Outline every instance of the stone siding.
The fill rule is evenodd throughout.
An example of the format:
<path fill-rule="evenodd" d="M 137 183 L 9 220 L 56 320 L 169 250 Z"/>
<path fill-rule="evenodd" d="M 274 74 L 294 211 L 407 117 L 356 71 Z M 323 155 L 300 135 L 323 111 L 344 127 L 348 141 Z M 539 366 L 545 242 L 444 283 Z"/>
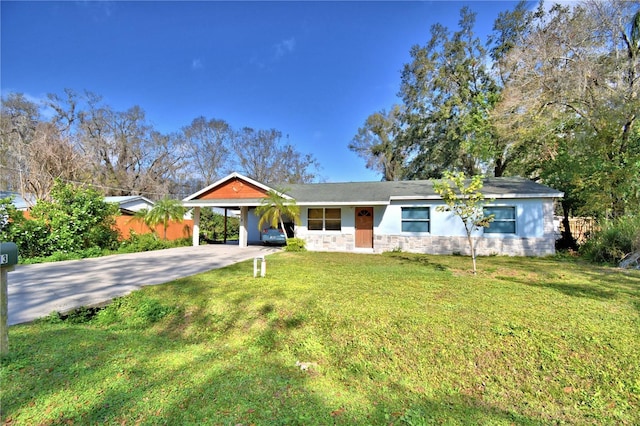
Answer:
<path fill-rule="evenodd" d="M 306 248 L 311 251 L 354 251 L 355 247 L 355 236 L 347 234 L 308 234 L 303 236 L 299 234 L 299 237 L 304 239 L 306 243 Z"/>
<path fill-rule="evenodd" d="M 391 251 L 397 249 L 408 252 L 431 254 L 440 254 L 444 255 L 457 254 L 470 255 L 467 237 L 454 237 L 432 236 L 419 237 L 403 236 L 375 236 L 374 251 L 379 252 Z M 480 237 L 475 240 L 476 246 L 476 253 L 481 256 L 496 255 L 527 256 L 540 256 L 551 255 L 555 253 L 555 243 L 553 238 L 490 238 Z"/>
<path fill-rule="evenodd" d="M 380 253 L 388 251 L 399 250 L 407 252 L 444 255 L 457 254 L 469 255 L 468 241 L 466 237 L 426 236 L 422 237 L 394 235 L 375 235 L 373 252 Z M 553 234 L 549 236 L 541 238 L 492 238 L 480 237 L 476 239 L 476 246 L 477 254 L 481 256 L 494 255 L 527 256 L 538 256 L 553 255 L 555 251 L 555 242 Z M 341 234 L 333 235 L 308 234 L 300 237 L 305 240 L 307 249 L 311 251 L 341 251 L 345 252 L 356 251 L 354 235 Z M 553 229 L 553 222 L 550 227 Z"/>

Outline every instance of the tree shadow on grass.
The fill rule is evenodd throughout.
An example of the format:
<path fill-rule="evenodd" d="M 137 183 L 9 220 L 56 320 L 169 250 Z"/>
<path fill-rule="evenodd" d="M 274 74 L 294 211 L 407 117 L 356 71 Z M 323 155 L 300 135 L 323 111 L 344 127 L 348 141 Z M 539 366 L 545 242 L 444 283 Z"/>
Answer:
<path fill-rule="evenodd" d="M 184 343 L 151 333 L 91 329 L 86 326 L 65 327 L 61 325 L 48 327 L 47 333 L 56 334 L 56 348 L 38 348 L 40 330 L 19 332 L 21 341 L 13 355 L 3 360 L 5 378 L 20 384 L 3 387 L 3 422 L 20 424 L 126 424 L 139 422 L 143 424 L 297 424 L 314 425 L 337 424 L 388 423 L 404 417 L 408 420 L 417 418 L 442 420 L 484 418 L 514 420 L 513 415 L 482 407 L 468 406 L 463 402 L 425 400 L 409 407 L 383 403 L 371 393 L 369 407 L 358 410 L 328 404 L 330 390 L 325 394 L 312 383 L 322 377 L 302 371 L 293 364 L 285 364 L 267 353 L 276 350 L 281 337 L 290 327 L 274 324 L 269 342 L 259 342 L 263 354 L 241 347 L 228 351 L 215 347 L 194 351 L 193 356 L 185 355 Z M 408 395 L 404 388 L 401 395 Z"/>
<path fill-rule="evenodd" d="M 513 271 L 512 275 L 495 277 L 503 281 L 516 283 L 536 288 L 547 288 L 567 296 L 597 300 L 612 300 L 618 298 L 627 298 L 640 311 L 640 272 L 622 270 L 614 268 L 600 266 L 574 261 L 567 262 L 551 258 L 514 258 L 498 257 L 496 258 L 488 258 L 493 268 L 501 268 L 501 271 Z"/>
<path fill-rule="evenodd" d="M 303 371 L 295 365 L 295 351 L 287 347 L 310 321 L 308 312 L 313 312 L 313 300 L 305 300 L 294 310 L 283 310 L 282 292 L 275 287 L 266 292 L 252 294 L 248 289 L 227 285 L 208 290 L 207 296 L 227 300 L 225 310 L 218 314 L 210 312 L 206 300 L 144 329 L 108 328 L 89 325 L 16 326 L 15 330 L 15 353 L 3 360 L 3 415 L 14 419 L 16 424 L 108 423 L 177 424 L 416 424 L 447 423 L 478 424 L 541 424 L 546 422 L 497 407 L 477 397 L 459 395 L 430 397 L 417 390 L 419 383 L 402 384 L 392 380 L 356 391 L 363 404 L 344 407 L 334 401 L 350 402 L 336 394 L 349 392 L 354 383 L 367 381 L 367 371 L 353 372 L 345 380 L 329 369 L 338 368 L 339 360 L 333 359 L 321 364 L 317 372 Z M 194 287 L 203 285 L 199 278 L 181 280 L 162 290 L 154 288 L 155 295 L 163 295 L 168 301 L 172 291 L 183 291 L 183 296 L 197 297 Z M 571 288 L 561 282 L 544 283 L 557 291 L 565 291 L 577 297 L 610 298 L 610 294 Z M 329 334 L 324 344 L 335 344 Z M 244 274 L 251 265 L 243 268 L 234 270 Z"/>
<path fill-rule="evenodd" d="M 426 255 L 414 253 L 397 252 L 392 252 L 388 253 L 385 253 L 385 255 L 398 260 L 401 263 L 409 263 L 416 264 L 427 267 L 437 271 L 447 271 L 450 269 L 442 263 L 434 261 L 435 256 L 431 255 Z"/>

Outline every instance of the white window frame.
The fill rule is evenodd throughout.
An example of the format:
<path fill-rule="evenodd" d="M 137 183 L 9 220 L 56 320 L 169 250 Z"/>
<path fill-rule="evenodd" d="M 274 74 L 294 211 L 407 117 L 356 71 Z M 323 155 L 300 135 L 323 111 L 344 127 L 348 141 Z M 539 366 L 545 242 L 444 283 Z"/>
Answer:
<path fill-rule="evenodd" d="M 484 227 L 484 234 L 496 234 L 513 235 L 517 234 L 517 208 L 514 206 L 486 206 L 482 208 L 484 213 L 486 217 L 494 213 L 490 212 L 487 215 L 487 210 L 511 210 L 513 213 L 513 218 L 507 218 L 495 219 L 486 227 Z M 494 223 L 513 223 L 513 232 L 507 232 L 500 230 L 491 230 L 491 225 Z"/>
<path fill-rule="evenodd" d="M 307 227 L 308 231 L 313 232 L 342 232 L 342 209 L 339 207 L 327 207 L 329 208 L 321 207 L 309 207 L 307 210 Z M 327 220 L 333 221 L 334 223 L 337 219 L 331 218 L 327 219 L 326 212 L 326 210 L 337 210 L 339 214 L 339 225 L 340 225 L 339 229 L 327 229 Z M 322 210 L 322 229 L 311 229 L 310 224 L 312 221 L 317 223 L 321 222 L 319 218 L 310 218 L 310 210 Z"/>
<path fill-rule="evenodd" d="M 431 232 L 431 210 L 430 206 L 401 206 L 401 232 L 408 234 L 427 234 Z M 427 213 L 427 218 L 417 219 L 416 218 L 406 219 L 402 216 L 405 209 L 410 210 L 422 209 L 426 209 Z M 426 223 L 427 227 L 427 231 L 405 231 L 403 228 L 404 223 Z"/>

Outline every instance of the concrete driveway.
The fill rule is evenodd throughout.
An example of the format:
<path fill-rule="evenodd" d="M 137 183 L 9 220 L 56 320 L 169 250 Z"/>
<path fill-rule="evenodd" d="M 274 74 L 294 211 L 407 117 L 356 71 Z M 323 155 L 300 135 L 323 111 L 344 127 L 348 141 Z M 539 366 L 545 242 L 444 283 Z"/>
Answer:
<path fill-rule="evenodd" d="M 146 285 L 154 285 L 218 268 L 278 251 L 280 249 L 260 246 L 252 246 L 241 248 L 236 245 L 206 245 L 197 247 L 186 247 L 131 254 L 115 255 L 98 258 L 31 265 L 18 265 L 13 272 L 8 272 L 8 325 L 24 323 L 49 314 L 54 311 L 63 312 L 82 306 L 87 306 L 104 302 L 129 293 Z"/>

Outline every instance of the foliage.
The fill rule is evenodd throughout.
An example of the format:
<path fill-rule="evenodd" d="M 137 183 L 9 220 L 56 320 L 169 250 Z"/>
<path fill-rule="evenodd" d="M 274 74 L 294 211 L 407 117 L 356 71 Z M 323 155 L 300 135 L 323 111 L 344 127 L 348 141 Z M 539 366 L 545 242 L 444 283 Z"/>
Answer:
<path fill-rule="evenodd" d="M 444 172 L 464 171 L 468 176 L 493 170 L 494 176 L 520 175 L 548 184 L 566 194 L 562 204 L 565 222 L 572 214 L 611 218 L 640 212 L 640 123 L 637 112 L 640 108 L 640 14 L 637 3 L 612 0 L 546 7 L 541 1 L 536 9 L 524 0 L 499 14 L 485 43 L 474 34 L 475 14 L 466 7 L 461 8 L 458 28 L 452 31 L 440 24 L 432 25 L 428 41 L 410 48 L 410 60 L 402 69 L 399 96 L 402 100 L 397 118 L 378 113 L 371 115 L 350 144 L 350 148 L 367 160 L 367 167 L 381 171 L 383 179 L 389 178 L 383 166 L 390 158 L 402 159 L 401 171 L 393 174 L 402 178 L 440 178 Z M 563 241 L 567 247 L 576 247 L 567 225 Z"/>
<path fill-rule="evenodd" d="M 179 311 L 178 307 L 165 305 L 157 299 L 151 298 L 139 291 L 135 291 L 126 297 L 120 297 L 115 299 L 103 309 L 96 314 L 92 321 L 99 325 L 116 327 L 126 329 L 137 329 L 144 328 L 159 321 L 166 316 Z"/>
<path fill-rule="evenodd" d="M 167 240 L 167 229 L 171 221 L 181 223 L 183 219 L 186 210 L 180 201 L 174 199 L 164 198 L 157 201 L 151 209 L 142 209 L 134 215 L 134 217 L 141 218 L 148 227 L 154 232 L 157 225 L 162 225 L 164 231 L 163 236 L 163 240 Z"/>
<path fill-rule="evenodd" d="M 470 181 L 466 180 L 463 172 L 453 173 L 445 172 L 443 180 L 438 181 L 433 184 L 434 191 L 440 195 L 446 205 L 437 207 L 438 211 L 452 212 L 453 214 L 461 219 L 464 225 L 473 263 L 473 272 L 476 273 L 476 259 L 475 246 L 472 234 L 482 227 L 486 226 L 493 220 L 492 216 L 485 217 L 483 207 L 488 201 L 480 190 L 483 186 L 482 177 L 478 175 L 473 176 Z"/>
<path fill-rule="evenodd" d="M 276 129 L 264 130 L 256 130 L 246 127 L 237 133 L 237 138 L 233 146 L 239 171 L 248 176 L 260 182 L 303 183 L 311 182 L 317 178 L 317 171 L 319 164 L 313 155 L 300 153 L 289 143 L 281 143 L 282 133 Z"/>
<path fill-rule="evenodd" d="M 299 252 L 306 251 L 306 243 L 304 239 L 298 238 L 288 238 L 286 244 L 285 251 L 292 252 Z"/>
<path fill-rule="evenodd" d="M 1 361 L 3 420 L 18 424 L 300 424 L 311 425 L 390 424 L 456 424 L 527 425 L 554 424 L 640 424 L 640 336 L 637 331 L 640 312 L 640 274 L 564 260 L 502 257 L 489 257 L 470 286 L 470 274 L 457 257 L 393 253 L 376 255 L 306 252 L 269 255 L 269 274 L 255 286 L 251 261 L 138 291 L 117 301 L 82 325 L 62 321 L 11 326 L 11 353 Z M 295 362 L 313 365 L 303 372 Z"/>
<path fill-rule="evenodd" d="M 21 258 L 44 257 L 57 253 L 79 253 L 89 249 L 117 249 L 117 232 L 113 229 L 114 217 L 118 210 L 116 206 L 105 202 L 101 194 L 90 188 L 78 188 L 57 181 L 51 191 L 52 201 L 38 201 L 31 211 L 32 219 L 27 220 L 21 213 L 8 206 L 8 200 L 3 200 L 0 207 L 11 218 L 2 229 L 2 239 L 14 241 L 19 247 Z"/>
<path fill-rule="evenodd" d="M 49 199 L 55 178 L 70 182 L 80 182 L 108 189 L 110 195 L 124 195 L 139 194 L 155 199 L 169 194 L 184 195 L 197 191 L 233 168 L 259 180 L 265 181 L 269 179 L 294 183 L 309 182 L 317 178 L 318 162 L 312 155 L 298 152 L 292 143 L 281 141 L 282 133 L 276 130 L 233 129 L 225 120 L 197 117 L 188 125 L 167 134 L 158 132 L 149 121 L 143 108 L 136 105 L 119 111 L 104 103 L 99 95 L 86 91 L 81 94 L 71 89 L 65 89 L 62 93 L 49 93 L 45 102 L 35 103 L 20 93 L 3 94 L 1 101 L 0 122 L 0 189 L 34 194 L 37 199 Z"/>
<path fill-rule="evenodd" d="M 348 148 L 356 153 L 365 160 L 367 168 L 381 173 L 383 181 L 392 181 L 401 180 L 404 176 L 407 159 L 407 151 L 395 141 L 400 130 L 399 117 L 401 113 L 401 106 L 395 105 L 389 112 L 383 111 L 374 113 L 367 118 L 363 127 L 358 129 L 358 133 L 353 139 Z"/>
<path fill-rule="evenodd" d="M 200 214 L 200 231 L 207 239 L 215 241 L 222 240 L 224 237 L 225 223 L 225 216 L 221 214 L 215 213 L 212 209 L 202 208 Z M 239 218 L 232 216 L 227 216 L 227 224 L 226 228 L 227 232 L 227 239 L 239 239 Z"/>
<path fill-rule="evenodd" d="M 266 197 L 262 199 L 261 204 L 256 208 L 255 213 L 259 218 L 258 225 L 260 231 L 266 223 L 275 229 L 279 227 L 284 231 L 285 239 L 288 240 L 286 229 L 284 225 L 283 218 L 287 218 L 297 224 L 299 221 L 300 210 L 293 199 L 284 195 L 286 192 L 285 190 L 279 191 L 269 190 Z"/>
<path fill-rule="evenodd" d="M 193 192 L 223 177 L 221 173 L 227 173 L 232 171 L 224 169 L 228 167 L 231 157 L 231 148 L 235 136 L 235 132 L 228 123 L 223 120 L 213 119 L 207 120 L 205 117 L 201 116 L 194 119 L 191 124 L 182 128 L 181 133 L 185 141 L 189 146 L 191 154 L 190 162 L 192 165 L 191 171 L 197 175 L 200 185 Z"/>
<path fill-rule="evenodd" d="M 129 238 L 121 242 L 117 253 L 131 253 L 149 251 L 158 250 L 176 247 L 187 246 L 191 245 L 190 239 L 186 238 L 172 241 L 159 239 L 156 235 L 151 233 L 147 234 L 137 234 L 132 232 Z"/>
<path fill-rule="evenodd" d="M 397 142 L 412 154 L 405 175 L 410 178 L 440 178 L 444 171 L 460 170 L 470 175 L 477 174 L 498 155 L 491 147 L 493 140 L 493 132 L 488 113 L 497 99 L 498 86 L 493 80 L 487 67 L 487 53 L 480 39 L 473 32 L 476 16 L 469 8 L 463 7 L 460 11 L 459 29 L 452 34 L 441 23 L 431 26 L 431 39 L 423 46 L 415 45 L 410 49 L 411 60 L 402 70 L 400 94 L 404 104 L 400 118 L 402 129 Z"/>
<path fill-rule="evenodd" d="M 625 216 L 611 220 L 604 220 L 601 224 L 601 229 L 595 232 L 580 248 L 580 253 L 593 262 L 618 264 L 623 257 L 628 254 L 636 251 L 640 251 L 640 215 L 636 216 Z"/>
<path fill-rule="evenodd" d="M 506 76 L 501 98 L 492 114 L 498 134 L 521 147 L 520 156 L 514 170 L 520 173 L 553 180 L 555 187 L 564 192 L 569 201 L 564 204 L 566 216 L 570 213 L 600 217 L 614 217 L 637 212 L 640 204 L 640 132 L 637 116 L 640 105 L 638 90 L 640 67 L 640 46 L 633 36 L 637 21 L 631 17 L 637 13 L 637 2 L 604 1 L 600 2 L 587 2 L 570 7 L 558 5 L 546 10 L 542 8 L 519 15 L 522 20 L 511 20 L 509 44 L 496 59 Z"/>

